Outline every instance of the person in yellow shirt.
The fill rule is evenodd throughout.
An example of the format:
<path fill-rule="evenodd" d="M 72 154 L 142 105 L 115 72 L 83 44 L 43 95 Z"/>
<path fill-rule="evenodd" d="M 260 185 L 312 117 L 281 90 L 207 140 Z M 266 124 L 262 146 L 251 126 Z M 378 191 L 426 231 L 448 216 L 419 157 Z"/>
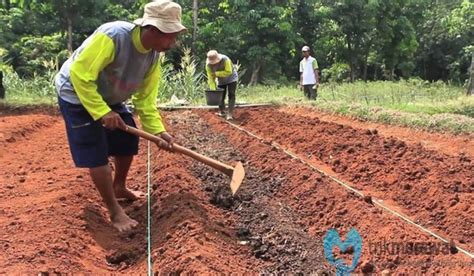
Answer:
<path fill-rule="evenodd" d="M 217 85 L 220 89 L 224 89 L 224 93 L 219 106 L 219 111 L 218 115 L 222 117 L 226 116 L 226 120 L 233 120 L 233 113 L 235 106 L 235 100 L 238 77 L 238 74 L 232 63 L 231 59 L 225 55 L 219 53 L 215 50 L 211 50 L 207 53 L 206 66 L 206 70 L 208 81 L 209 88 L 212 90 L 216 90 Z M 225 102 L 226 94 L 228 94 L 229 102 L 228 111 L 227 116 L 225 113 Z M 216 78 L 218 83 L 216 86 Z"/>
<path fill-rule="evenodd" d="M 117 21 L 103 24 L 88 38 L 82 44 L 63 65 L 55 80 L 59 106 L 64 119 L 71 154 L 76 167 L 88 168 L 92 179 L 107 207 L 113 226 L 120 231 L 128 231 L 138 223 L 127 215 L 117 201 L 118 197 L 135 201 L 140 193 L 126 188 L 126 178 L 134 156 L 138 153 L 138 138 L 123 131 L 126 125 L 136 126 L 133 117 L 124 102 L 131 98 L 139 117 L 144 130 L 167 141 L 157 146 L 172 151 L 173 138 L 165 129 L 156 104 L 160 74 L 159 54 L 170 49 L 175 45 L 177 36 L 186 29 L 181 23 L 181 6 L 169 0 L 157 0 L 145 5 L 143 17 L 132 22 Z M 114 156 L 115 174 L 113 177 L 108 162 L 108 156 Z"/>

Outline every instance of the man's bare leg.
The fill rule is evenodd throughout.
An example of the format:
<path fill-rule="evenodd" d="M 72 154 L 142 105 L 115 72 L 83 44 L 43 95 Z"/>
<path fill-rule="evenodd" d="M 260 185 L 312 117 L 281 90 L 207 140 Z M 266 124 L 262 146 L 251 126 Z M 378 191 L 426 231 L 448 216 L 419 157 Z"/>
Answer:
<path fill-rule="evenodd" d="M 139 224 L 136 221 L 127 216 L 125 212 L 122 208 L 118 203 L 114 193 L 112 175 L 109 165 L 93 168 L 90 169 L 90 174 L 92 179 L 102 198 L 108 209 L 111 221 L 114 227 L 118 229 L 120 232 L 129 230 Z"/>
<path fill-rule="evenodd" d="M 127 189 L 126 184 L 126 180 L 131 164 L 133 160 L 133 156 L 114 156 L 115 171 L 115 175 L 113 183 L 114 190 L 116 198 L 120 199 L 122 198 L 133 201 L 139 198 L 144 196 L 144 194 L 140 192 Z"/>

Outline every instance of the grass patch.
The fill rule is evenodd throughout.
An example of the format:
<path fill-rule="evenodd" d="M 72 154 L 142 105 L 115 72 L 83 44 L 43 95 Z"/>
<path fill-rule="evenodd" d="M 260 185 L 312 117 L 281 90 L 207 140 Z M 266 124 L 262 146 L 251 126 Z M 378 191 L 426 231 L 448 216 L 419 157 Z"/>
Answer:
<path fill-rule="evenodd" d="M 237 91 L 237 103 L 271 103 L 279 105 L 289 105 L 308 106 L 322 111 L 354 117 L 363 120 L 399 125 L 433 131 L 443 131 L 469 134 L 474 132 L 474 97 L 465 95 L 462 87 L 450 86 L 440 82 L 430 83 L 415 79 L 406 81 L 394 82 L 381 81 L 368 83 L 362 82 L 339 84 L 333 83 L 323 84 L 318 90 L 318 97 L 316 101 L 308 101 L 300 90 L 295 87 L 265 86 L 246 87 L 240 86 Z M 0 102 L 0 107 L 13 109 L 28 106 L 56 105 L 56 94 L 53 83 L 55 72 L 50 72 L 42 77 L 36 77 L 30 80 L 22 80 L 14 73 L 5 73 L 4 84 L 7 90 L 6 99 Z M 167 83 L 161 82 L 160 87 L 164 92 L 159 99 L 160 103 L 168 102 L 172 94 L 185 98 L 193 104 L 205 104 L 203 78 L 192 78 L 196 73 L 195 67 L 188 65 L 192 70 L 180 71 L 179 76 L 174 76 L 169 68 L 164 70 Z M 189 64 L 193 64 L 193 60 L 184 60 Z M 180 89 L 183 85 L 187 82 L 186 89 Z M 193 86 L 193 82 L 200 85 Z"/>
<path fill-rule="evenodd" d="M 262 86 L 247 88 L 241 88 L 237 93 L 237 102 L 268 102 L 287 105 L 310 106 L 321 111 L 344 115 L 367 121 L 372 121 L 389 124 L 405 126 L 425 130 L 467 134 L 474 133 L 474 97 L 465 95 L 463 88 L 439 83 L 432 84 L 418 80 L 395 82 L 373 82 L 369 83 L 359 82 L 352 84 L 325 84 L 319 88 L 317 101 L 309 101 L 305 99 L 302 92 L 296 88 L 284 87 L 268 87 Z"/>
<path fill-rule="evenodd" d="M 54 88 L 53 82 L 55 73 L 51 71 L 44 76 L 36 76 L 29 80 L 22 79 L 15 73 L 6 73 L 4 76 L 4 87 L 6 87 L 6 95 L 5 99 L 1 101 L 4 106 L 15 108 L 20 108 L 24 106 L 33 106 L 38 105 L 42 106 L 46 105 L 50 105 L 57 102 L 57 95 Z"/>

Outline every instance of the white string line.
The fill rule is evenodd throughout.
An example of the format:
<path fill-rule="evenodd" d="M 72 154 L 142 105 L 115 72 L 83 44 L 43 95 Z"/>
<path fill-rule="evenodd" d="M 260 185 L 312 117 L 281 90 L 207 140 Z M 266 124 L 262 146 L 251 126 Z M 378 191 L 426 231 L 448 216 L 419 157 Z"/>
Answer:
<path fill-rule="evenodd" d="M 148 276 L 152 276 L 153 274 L 152 262 L 151 253 L 151 210 L 150 206 L 151 190 L 150 188 L 151 184 L 151 143 L 149 140 L 147 143 L 147 251 L 148 255 L 147 258 L 148 272 Z"/>
<path fill-rule="evenodd" d="M 271 145 L 281 150 L 293 158 L 298 160 L 308 166 L 322 174 L 327 177 L 331 179 L 345 188 L 357 194 L 362 197 L 365 195 L 360 191 L 352 187 L 340 180 L 335 177 L 328 174 L 322 170 L 309 163 L 294 153 L 290 151 L 285 149 L 280 145 L 278 143 L 272 142 Z M 416 223 L 404 215 L 396 211 L 381 203 L 382 200 L 372 198 L 372 202 L 387 211 L 416 227 L 438 239 L 446 243 L 450 242 L 432 231 L 426 228 L 421 225 Z M 244 132 L 249 135 L 261 141 L 265 141 L 263 138 L 239 126 L 228 121 L 225 121 L 230 125 L 239 130 Z M 454 245 L 456 249 L 463 253 L 471 258 L 474 258 L 474 254 L 456 245 Z"/>

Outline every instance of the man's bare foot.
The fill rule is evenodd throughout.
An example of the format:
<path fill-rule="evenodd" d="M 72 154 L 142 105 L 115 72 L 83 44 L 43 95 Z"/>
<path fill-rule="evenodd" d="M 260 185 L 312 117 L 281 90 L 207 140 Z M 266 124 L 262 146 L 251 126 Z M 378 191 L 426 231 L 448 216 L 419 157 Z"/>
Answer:
<path fill-rule="evenodd" d="M 111 217 L 111 221 L 113 225 L 119 232 L 123 232 L 131 230 L 133 228 L 138 225 L 138 222 L 128 217 L 123 211 L 118 213 L 118 214 Z"/>
<path fill-rule="evenodd" d="M 134 201 L 145 196 L 145 194 L 139 191 L 134 191 L 126 188 L 124 189 L 114 189 L 115 195 L 117 199 L 124 199 L 132 201 Z"/>

